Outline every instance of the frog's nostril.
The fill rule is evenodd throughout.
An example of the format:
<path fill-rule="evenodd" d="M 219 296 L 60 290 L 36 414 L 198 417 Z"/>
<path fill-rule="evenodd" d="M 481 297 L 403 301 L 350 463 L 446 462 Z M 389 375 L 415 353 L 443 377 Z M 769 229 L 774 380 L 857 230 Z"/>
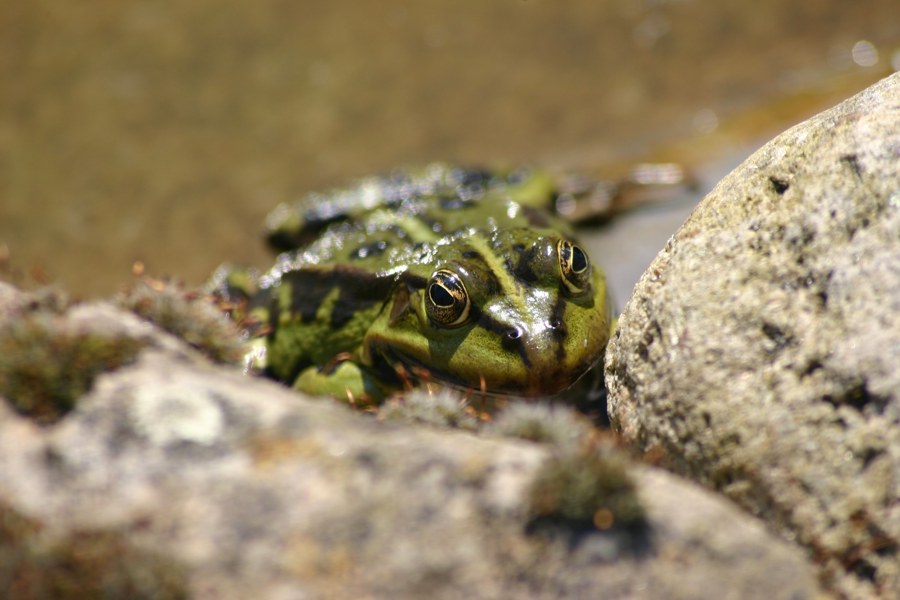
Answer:
<path fill-rule="evenodd" d="M 504 335 L 507 340 L 513 341 L 519 339 L 522 335 L 522 329 L 519 327 L 511 327 L 505 331 Z"/>

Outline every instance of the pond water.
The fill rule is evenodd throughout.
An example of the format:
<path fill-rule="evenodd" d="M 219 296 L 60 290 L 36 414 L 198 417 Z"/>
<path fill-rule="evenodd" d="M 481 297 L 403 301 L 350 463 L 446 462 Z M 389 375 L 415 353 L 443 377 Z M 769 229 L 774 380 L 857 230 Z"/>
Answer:
<path fill-rule="evenodd" d="M 747 1 L 651 0 L 441 0 L 357 2 L 262 0 L 252 3 L 191 0 L 171 5 L 154 1 L 95 0 L 89 3 L 49 0 L 3 3 L 0 12 L 0 276 L 23 284 L 54 280 L 81 297 L 109 294 L 130 282 L 135 261 L 151 274 L 200 283 L 223 260 L 264 266 L 270 259 L 258 236 L 265 213 L 279 201 L 397 166 L 445 159 L 471 164 L 532 163 L 617 177 L 632 163 L 653 160 L 677 161 L 698 174 L 698 189 L 673 202 L 630 215 L 600 233 L 595 260 L 608 265 L 618 296 L 626 296 L 637 276 L 707 187 L 769 136 L 900 67 L 900 15 L 896 0 Z"/>

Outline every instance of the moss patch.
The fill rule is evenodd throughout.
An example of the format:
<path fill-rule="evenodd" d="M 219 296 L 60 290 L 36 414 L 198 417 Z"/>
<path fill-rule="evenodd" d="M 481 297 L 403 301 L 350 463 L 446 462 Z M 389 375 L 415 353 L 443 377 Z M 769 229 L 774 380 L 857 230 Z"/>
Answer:
<path fill-rule="evenodd" d="M 643 528 L 645 521 L 645 514 L 636 492 L 636 486 L 628 471 L 628 461 L 610 449 L 592 448 L 557 453 L 548 459 L 536 475 L 529 492 L 529 511 L 531 515 L 531 527 L 560 527 L 582 531 Z"/>
<path fill-rule="evenodd" d="M 177 284 L 148 278 L 140 281 L 128 291 L 115 298 L 117 304 L 183 340 L 216 362 L 234 364 L 241 362 L 247 350 L 246 345 L 237 326 L 217 307 L 209 296 L 197 291 L 187 290 Z"/>
<path fill-rule="evenodd" d="M 558 446 L 577 445 L 585 443 L 596 431 L 589 420 L 573 409 L 565 405 L 542 403 L 514 402 L 502 411 L 492 425 L 492 429 L 501 435 L 520 438 L 540 443 L 546 443 Z"/>
<path fill-rule="evenodd" d="M 380 419 L 430 424 L 439 426 L 470 430 L 476 430 L 479 426 L 479 419 L 477 414 L 459 393 L 449 390 L 440 390 L 433 393 L 425 389 L 416 389 L 391 399 L 378 410 L 378 415 Z"/>
<path fill-rule="evenodd" d="M 77 399 L 89 391 L 97 375 L 133 362 L 145 342 L 133 338 L 104 336 L 86 331 L 73 331 L 66 326 L 64 319 L 54 311 L 39 309 L 9 319 L 0 325 L 0 395 L 6 398 L 17 412 L 31 417 L 42 423 L 51 423 L 58 420 L 73 408 Z"/>

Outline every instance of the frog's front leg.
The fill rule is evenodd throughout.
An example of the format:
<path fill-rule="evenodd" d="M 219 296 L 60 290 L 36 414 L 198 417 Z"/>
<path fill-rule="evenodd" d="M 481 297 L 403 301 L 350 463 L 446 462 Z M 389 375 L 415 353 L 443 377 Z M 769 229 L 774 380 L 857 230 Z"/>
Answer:
<path fill-rule="evenodd" d="M 319 396 L 325 395 L 337 398 L 344 398 L 351 404 L 357 406 L 375 405 L 383 401 L 388 391 L 385 387 L 379 384 L 379 380 L 370 370 L 347 357 L 338 355 L 331 363 L 322 368 L 312 367 L 304 369 L 294 381 L 293 388 L 308 394 Z"/>

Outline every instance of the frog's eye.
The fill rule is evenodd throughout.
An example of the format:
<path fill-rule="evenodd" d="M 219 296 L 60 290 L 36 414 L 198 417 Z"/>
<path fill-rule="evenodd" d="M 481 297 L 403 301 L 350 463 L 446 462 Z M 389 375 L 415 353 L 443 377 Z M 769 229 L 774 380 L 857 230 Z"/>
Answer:
<path fill-rule="evenodd" d="M 586 253 L 578 246 L 567 240 L 560 240 L 557 246 L 561 276 L 566 289 L 573 294 L 579 294 L 583 292 L 589 287 L 591 270 L 590 263 Z"/>
<path fill-rule="evenodd" d="M 464 284 L 454 272 L 442 269 L 434 273 L 427 287 L 425 305 L 427 314 L 434 323 L 441 326 L 452 327 L 464 324 L 468 318 L 471 306 L 471 302 Z"/>

